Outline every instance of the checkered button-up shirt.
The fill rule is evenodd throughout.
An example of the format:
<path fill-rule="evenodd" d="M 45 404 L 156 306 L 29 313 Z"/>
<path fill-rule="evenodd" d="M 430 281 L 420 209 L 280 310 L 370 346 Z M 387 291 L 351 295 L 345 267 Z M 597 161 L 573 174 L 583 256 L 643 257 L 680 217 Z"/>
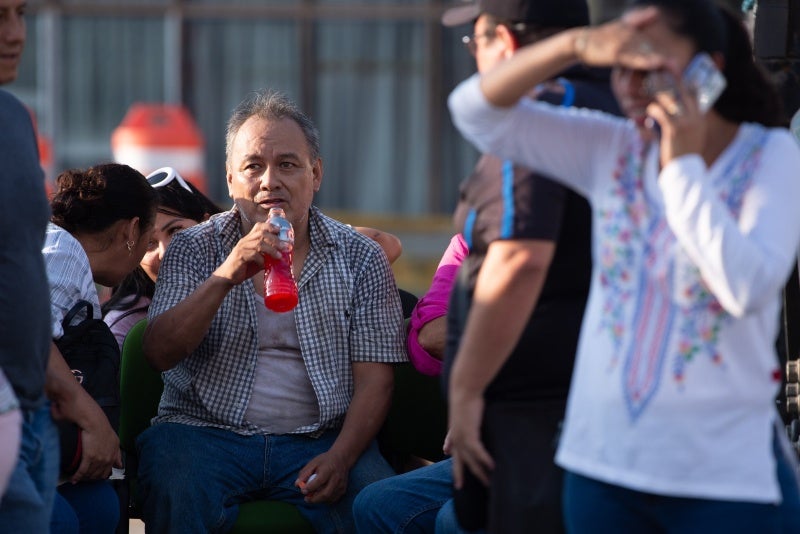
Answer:
<path fill-rule="evenodd" d="M 392 272 L 385 256 L 376 243 L 312 207 L 309 216 L 310 248 L 298 282 L 299 301 L 294 313 L 302 356 L 319 403 L 320 421 L 295 431 L 316 435 L 327 429 L 340 427 L 353 395 L 352 362 L 377 362 L 388 363 L 406 361 L 401 303 Z M 260 434 L 259 428 L 243 419 L 254 385 L 258 343 L 256 306 L 264 306 L 249 280 L 232 289 L 222 302 L 203 341 L 191 355 L 163 374 L 164 390 L 155 422 L 171 422 L 223 428 L 243 434 Z M 174 306 L 203 283 L 226 258 L 241 237 L 239 214 L 235 208 L 177 234 L 171 243 L 160 268 L 156 290 L 149 312 L 151 319 Z"/>

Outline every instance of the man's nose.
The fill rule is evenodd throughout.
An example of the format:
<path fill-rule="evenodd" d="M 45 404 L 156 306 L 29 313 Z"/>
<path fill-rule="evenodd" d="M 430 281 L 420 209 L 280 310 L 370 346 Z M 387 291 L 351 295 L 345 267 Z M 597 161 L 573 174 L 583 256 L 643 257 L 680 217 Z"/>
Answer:
<path fill-rule="evenodd" d="M 280 182 L 276 170 L 272 166 L 268 166 L 264 171 L 261 177 L 260 184 L 262 189 L 272 190 L 280 186 Z"/>

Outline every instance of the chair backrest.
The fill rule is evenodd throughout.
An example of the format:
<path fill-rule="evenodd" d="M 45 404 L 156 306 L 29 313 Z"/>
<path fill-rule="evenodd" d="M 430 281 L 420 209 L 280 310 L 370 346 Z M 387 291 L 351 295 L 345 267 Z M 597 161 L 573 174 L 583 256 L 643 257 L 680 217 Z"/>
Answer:
<path fill-rule="evenodd" d="M 401 303 L 403 311 L 403 315 L 405 319 L 410 319 L 412 312 L 418 301 L 418 297 L 412 293 L 404 289 L 398 288 L 399 296 L 400 294 Z"/>
<path fill-rule="evenodd" d="M 442 451 L 443 441 L 447 431 L 447 405 L 442 395 L 438 377 L 427 376 L 419 372 L 409 363 L 395 364 L 394 381 L 394 388 L 391 406 L 379 438 L 387 454 L 402 457 L 410 455 L 437 462 L 445 457 Z M 415 295 L 399 288 L 405 319 L 409 318 L 418 300 Z"/>
<path fill-rule="evenodd" d="M 442 448 L 447 429 L 447 405 L 442 396 L 439 378 L 421 374 L 409 363 L 395 365 L 393 398 L 389 413 L 382 429 L 382 438 L 393 453 L 404 455 L 411 455 L 431 461 L 439 461 L 445 458 Z"/>
<path fill-rule="evenodd" d="M 154 369 L 146 362 L 142 349 L 142 337 L 147 323 L 145 318 L 134 325 L 124 339 L 122 350 L 120 371 L 121 405 L 119 436 L 122 449 L 127 453 L 135 453 L 135 438 L 150 425 L 150 420 L 156 415 L 163 388 L 163 383 L 160 372 Z"/>

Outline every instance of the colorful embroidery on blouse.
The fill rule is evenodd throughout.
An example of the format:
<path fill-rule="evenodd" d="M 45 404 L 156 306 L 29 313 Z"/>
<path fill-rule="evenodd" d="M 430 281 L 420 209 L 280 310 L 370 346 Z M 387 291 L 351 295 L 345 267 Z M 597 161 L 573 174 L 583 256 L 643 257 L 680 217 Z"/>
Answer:
<path fill-rule="evenodd" d="M 708 358 L 716 364 L 723 365 L 722 357 L 717 351 L 717 341 L 722 327 L 730 318 L 705 284 L 698 269 L 681 248 L 667 223 L 663 209 L 651 199 L 642 180 L 648 147 L 636 137 L 618 159 L 609 202 L 598 214 L 604 240 L 600 245 L 599 274 L 604 296 L 602 327 L 611 337 L 615 350 L 610 366 L 622 365 L 623 392 L 632 420 L 638 417 L 658 390 L 666 362 L 670 360 L 672 378 L 681 386 L 690 363 L 697 358 Z M 744 195 L 752 183 L 753 170 L 757 166 L 767 133 L 763 128 L 752 135 L 745 150 L 741 150 L 712 184 L 734 217 L 738 218 Z"/>

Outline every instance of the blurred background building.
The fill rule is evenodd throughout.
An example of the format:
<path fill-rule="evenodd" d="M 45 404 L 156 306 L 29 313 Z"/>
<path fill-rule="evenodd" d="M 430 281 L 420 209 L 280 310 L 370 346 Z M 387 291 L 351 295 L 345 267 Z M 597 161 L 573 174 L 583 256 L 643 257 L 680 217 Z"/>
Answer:
<path fill-rule="evenodd" d="M 458 185 L 473 167 L 478 155 L 453 129 L 445 100 L 452 87 L 474 71 L 474 61 L 461 44 L 461 35 L 472 33 L 472 27 L 449 29 L 440 25 L 440 15 L 454 0 L 28 0 L 28 42 L 19 79 L 7 87 L 30 107 L 37 119 L 50 180 L 65 168 L 82 167 L 113 159 L 111 138 L 132 106 L 140 103 L 181 104 L 196 123 L 203 145 L 201 165 L 209 194 L 223 206 L 229 205 L 224 177 L 224 127 L 230 111 L 249 91 L 267 86 L 284 91 L 306 110 L 320 127 L 325 180 L 316 203 L 347 222 L 379 227 L 402 237 L 405 252 L 394 268 L 401 285 L 417 293 L 424 291 L 451 233 L 450 215 L 456 202 Z M 590 2 L 594 21 L 611 19 L 620 12 L 625 0 L 594 0 Z"/>

